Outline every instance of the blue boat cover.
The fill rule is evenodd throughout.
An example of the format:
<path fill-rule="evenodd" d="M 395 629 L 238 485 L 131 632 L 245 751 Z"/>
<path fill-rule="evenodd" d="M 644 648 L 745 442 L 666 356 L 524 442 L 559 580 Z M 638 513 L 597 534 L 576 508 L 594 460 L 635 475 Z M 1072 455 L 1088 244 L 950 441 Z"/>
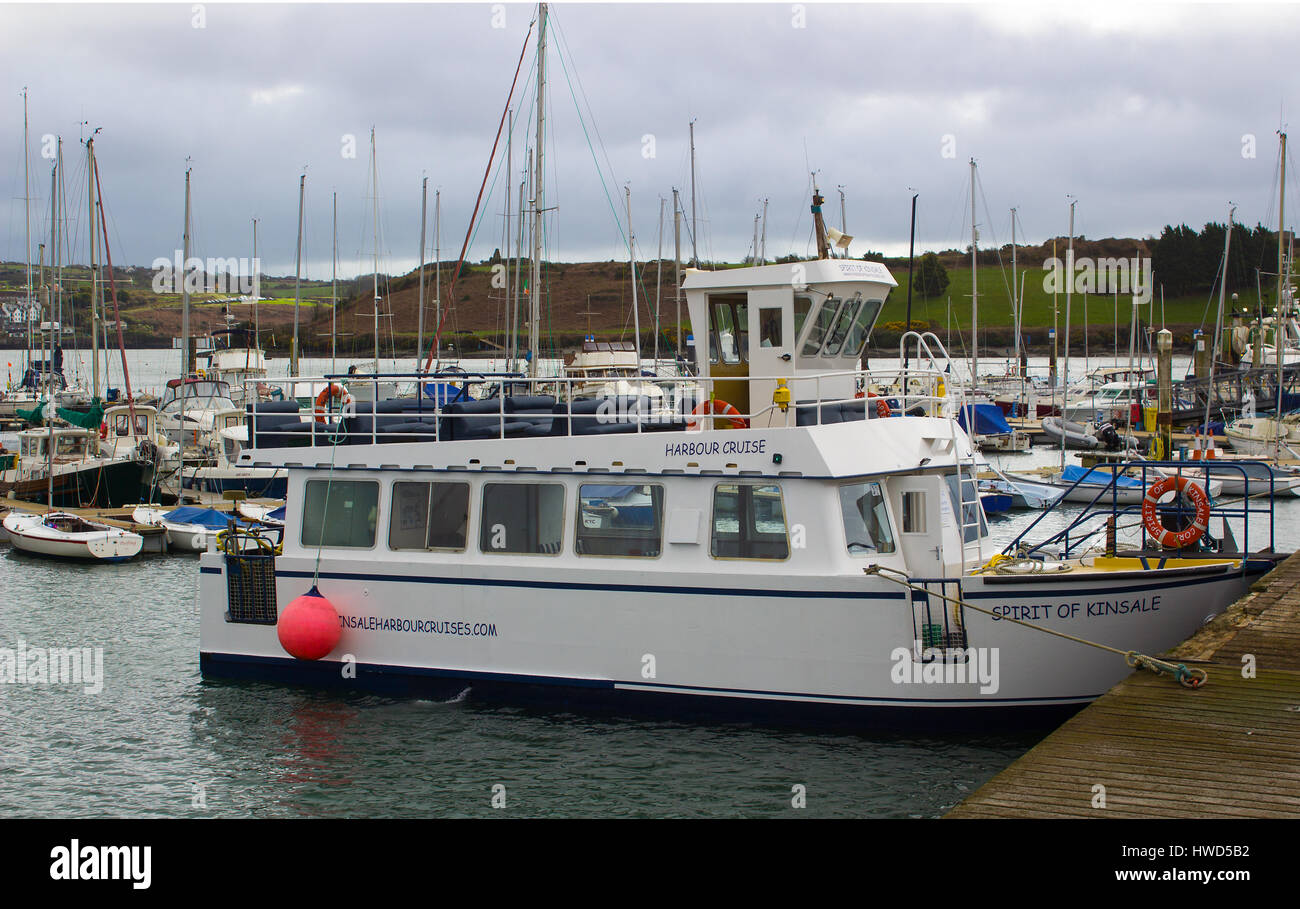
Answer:
<path fill-rule="evenodd" d="M 194 506 L 181 506 L 162 516 L 164 520 L 175 523 L 194 524 L 215 529 L 226 529 L 231 516 L 228 512 L 221 512 L 214 509 Z M 247 521 L 237 520 L 238 526 L 247 526 Z"/>
<path fill-rule="evenodd" d="M 1082 485 L 1097 485 L 1110 486 L 1114 475 L 1111 471 L 1094 469 L 1086 470 L 1079 466 L 1072 465 L 1066 467 L 1062 475 L 1062 480 L 1067 483 L 1074 483 L 1080 480 Z M 1141 480 L 1121 475 L 1117 479 L 1117 486 L 1121 488 L 1141 488 L 1143 484 Z"/>
<path fill-rule="evenodd" d="M 286 507 L 282 505 L 278 508 L 270 512 L 266 516 L 267 518 L 272 520 L 285 521 L 286 517 Z"/>
<path fill-rule="evenodd" d="M 972 409 L 974 416 L 974 433 L 978 435 L 985 435 L 1008 434 L 1013 431 L 1012 427 L 1008 424 L 1000 408 L 993 404 L 967 404 L 960 410 L 958 422 L 965 431 L 970 432 L 967 421 L 967 411 Z"/>

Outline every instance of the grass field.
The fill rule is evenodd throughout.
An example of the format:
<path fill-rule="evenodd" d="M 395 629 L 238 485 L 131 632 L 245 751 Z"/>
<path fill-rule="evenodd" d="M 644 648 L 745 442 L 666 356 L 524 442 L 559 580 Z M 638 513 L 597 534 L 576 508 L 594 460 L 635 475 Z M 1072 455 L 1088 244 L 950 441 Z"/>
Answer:
<path fill-rule="evenodd" d="M 950 284 L 942 297 L 927 300 L 913 292 L 912 315 L 913 320 L 928 320 L 942 327 L 948 317 L 950 300 L 953 329 L 968 330 L 971 322 L 971 273 L 967 269 L 948 269 Z M 996 266 L 981 266 L 978 271 L 979 303 L 979 322 L 981 329 L 1012 327 L 1012 318 L 1009 268 L 1004 272 Z M 1053 298 L 1044 289 L 1045 273 L 1041 267 L 1019 270 L 1024 277 L 1023 333 L 1030 335 L 1032 343 L 1044 343 L 1053 321 Z M 1139 317 L 1144 326 L 1151 323 L 1175 325 L 1199 325 L 1206 312 L 1207 295 L 1165 299 L 1162 307 L 1158 283 L 1151 304 L 1141 307 Z M 1115 295 L 1076 295 L 1071 298 L 1071 324 L 1077 328 L 1087 324 L 1096 327 L 1112 326 L 1115 321 Z M 906 317 L 907 269 L 894 267 L 890 270 L 900 285 L 891 293 L 880 321 L 904 321 Z M 1118 320 L 1122 336 L 1132 317 L 1132 298 L 1121 294 L 1119 298 Z M 1065 329 L 1065 293 L 1058 293 L 1056 301 L 1059 327 Z M 1254 292 L 1242 293 L 1238 308 L 1255 305 Z M 1212 327 L 1218 297 L 1208 311 L 1208 324 Z"/>

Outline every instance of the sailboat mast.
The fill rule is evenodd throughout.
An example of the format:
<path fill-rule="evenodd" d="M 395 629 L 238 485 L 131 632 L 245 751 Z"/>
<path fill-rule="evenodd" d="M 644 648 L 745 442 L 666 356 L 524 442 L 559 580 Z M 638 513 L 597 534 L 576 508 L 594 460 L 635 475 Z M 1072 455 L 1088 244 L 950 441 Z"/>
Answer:
<path fill-rule="evenodd" d="M 435 222 L 434 226 L 435 256 L 435 325 L 441 325 L 440 282 L 440 190 L 435 190 Z M 435 368 L 440 357 L 440 334 L 436 333 Z"/>
<path fill-rule="evenodd" d="M 373 203 L 374 239 L 373 262 L 373 283 L 374 305 L 373 321 L 374 339 L 374 355 L 373 372 L 378 375 L 379 369 L 379 315 L 380 299 L 378 284 L 378 256 L 379 234 L 378 209 L 377 164 L 375 137 L 375 129 L 372 125 L 371 136 Z"/>
<path fill-rule="evenodd" d="M 338 259 L 337 244 L 337 192 L 332 193 L 332 260 L 331 283 L 331 373 L 337 373 L 337 264 Z M 423 238 L 421 245 L 423 254 Z"/>
<path fill-rule="evenodd" d="M 636 358 L 636 368 L 638 376 L 640 372 L 640 357 L 641 349 L 640 345 L 639 314 L 637 291 L 636 261 L 634 247 L 634 234 L 632 228 L 630 186 L 625 187 L 627 211 L 628 238 L 632 301 Z"/>
<path fill-rule="evenodd" d="M 90 299 L 92 338 L 92 394 L 96 399 L 99 395 L 99 367 L 97 353 L 97 345 L 99 322 L 99 312 L 96 304 L 97 276 L 95 260 L 95 244 L 97 231 L 93 176 L 94 172 L 93 136 L 87 140 L 88 187 L 89 239 Z"/>
<path fill-rule="evenodd" d="M 417 368 L 422 362 L 425 294 L 425 249 L 427 218 L 427 186 L 428 180 L 427 176 L 422 179 L 420 241 L 419 290 L 417 314 L 417 339 L 416 360 Z"/>
<path fill-rule="evenodd" d="M 510 361 L 509 368 L 512 372 L 516 370 L 519 353 L 519 310 L 522 264 L 522 248 L 524 229 L 524 213 L 526 177 L 521 179 L 519 186 L 517 206 L 518 219 L 516 235 L 514 270 L 515 271 L 511 310 L 511 340 L 509 353 Z"/>
<path fill-rule="evenodd" d="M 183 236 L 183 248 L 181 268 L 182 294 L 183 300 L 181 333 L 182 337 L 182 379 L 195 371 L 195 356 L 192 348 L 190 334 L 190 295 L 188 273 L 191 245 L 191 168 L 187 167 L 185 175 L 185 198 Z"/>
<path fill-rule="evenodd" d="M 529 375 L 535 378 L 538 374 L 540 347 L 539 341 L 540 327 L 540 291 L 544 188 L 544 181 L 545 65 L 546 37 L 548 9 L 547 3 L 540 3 L 539 8 L 538 56 L 537 71 L 537 111 L 534 177 L 534 191 L 531 277 L 529 291 L 530 313 L 529 341 L 531 354 L 529 366 Z"/>
<path fill-rule="evenodd" d="M 1012 307 L 1015 336 L 1013 349 L 1017 370 L 1019 369 L 1020 355 L 1020 312 L 1017 292 L 1016 269 L 1016 208 L 1011 208 L 1012 283 Z"/>
<path fill-rule="evenodd" d="M 1065 317 L 1064 358 L 1063 370 L 1064 370 L 1062 401 L 1060 416 L 1064 422 L 1068 401 L 1069 379 L 1069 351 L 1071 320 L 1071 303 L 1074 268 L 1073 237 L 1074 233 L 1074 217 L 1077 200 L 1070 203 L 1069 222 L 1069 237 L 1066 260 L 1066 300 Z M 1065 433 L 1062 431 L 1061 470 L 1065 468 Z"/>
<path fill-rule="evenodd" d="M 32 342 L 31 324 L 34 302 L 31 245 L 30 184 L 29 138 L 27 90 L 25 86 L 23 91 L 24 107 L 24 174 L 26 293 L 27 361 L 24 365 L 24 369 L 30 365 Z"/>
<path fill-rule="evenodd" d="M 303 221 L 303 214 L 305 191 L 305 171 L 300 177 L 300 193 L 298 211 L 298 227 L 296 249 L 294 316 L 293 331 L 290 354 L 290 375 L 294 377 L 299 376 L 299 324 Z"/>
<path fill-rule="evenodd" d="M 973 390 L 977 381 L 979 356 L 978 339 L 978 303 L 977 280 L 977 252 L 978 234 L 976 224 L 976 164 L 973 157 L 970 162 L 971 180 L 971 263 L 972 285 L 972 323 L 971 327 L 972 337 L 971 380 Z"/>
<path fill-rule="evenodd" d="M 675 278 L 676 322 L 676 356 L 679 361 L 682 356 L 682 339 L 681 300 L 682 278 L 681 241 L 681 209 L 678 189 L 674 186 L 673 191 L 674 217 Z"/>
<path fill-rule="evenodd" d="M 1280 455 L 1281 437 L 1283 432 L 1282 415 L 1284 368 L 1284 320 L 1288 315 L 1284 294 L 1287 290 L 1284 272 L 1285 197 L 1286 153 L 1287 134 L 1279 131 L 1280 141 L 1279 224 L 1277 237 L 1278 249 L 1278 259 L 1277 274 L 1278 281 L 1277 302 L 1275 318 L 1274 344 L 1277 363 L 1277 398 L 1275 414 L 1276 423 L 1274 429 L 1276 443 L 1274 455 Z"/>
<path fill-rule="evenodd" d="M 661 195 L 660 202 L 657 262 L 656 291 L 654 316 L 655 324 L 654 335 L 653 356 L 656 373 L 658 365 L 659 351 L 660 313 L 663 255 L 664 209 L 666 200 Z"/>
<path fill-rule="evenodd" d="M 763 201 L 762 220 L 760 243 L 759 265 L 765 264 L 767 211 L 769 201 L 766 197 Z"/>
<path fill-rule="evenodd" d="M 691 218 L 692 267 L 699 268 L 697 245 L 696 190 L 696 177 L 695 148 L 693 127 L 695 121 L 691 120 L 689 124 L 690 146 L 691 198 L 692 209 Z"/>
<path fill-rule="evenodd" d="M 260 313 L 259 309 L 260 295 L 260 264 L 258 257 L 257 219 L 252 219 L 253 235 L 253 294 L 254 330 L 255 344 L 260 351 Z"/>

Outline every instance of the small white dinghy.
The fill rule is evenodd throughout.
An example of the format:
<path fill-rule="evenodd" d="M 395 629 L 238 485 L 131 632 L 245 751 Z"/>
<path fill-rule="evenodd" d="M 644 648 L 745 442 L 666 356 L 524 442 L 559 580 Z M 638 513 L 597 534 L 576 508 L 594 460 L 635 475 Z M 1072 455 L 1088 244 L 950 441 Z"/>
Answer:
<path fill-rule="evenodd" d="M 142 551 L 143 539 L 139 534 L 88 520 L 67 512 L 52 512 L 41 514 L 12 512 L 2 520 L 14 548 L 28 553 L 61 558 L 104 561 L 121 561 L 135 557 Z"/>

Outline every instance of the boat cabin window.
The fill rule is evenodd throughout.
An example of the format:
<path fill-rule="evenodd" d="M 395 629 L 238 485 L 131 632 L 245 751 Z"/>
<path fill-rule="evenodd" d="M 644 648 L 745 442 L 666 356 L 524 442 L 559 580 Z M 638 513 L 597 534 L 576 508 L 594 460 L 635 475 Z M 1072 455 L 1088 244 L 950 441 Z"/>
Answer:
<path fill-rule="evenodd" d="M 919 490 L 902 492 L 902 533 L 909 534 L 923 534 L 927 533 L 926 520 L 926 492 Z"/>
<path fill-rule="evenodd" d="M 129 412 L 114 414 L 112 428 L 114 435 L 124 437 L 131 434 L 131 425 Z M 148 419 L 146 414 L 137 413 L 135 420 L 135 435 L 148 435 Z"/>
<path fill-rule="evenodd" d="M 579 505 L 575 550 L 578 555 L 656 558 L 662 553 L 664 487 L 660 485 L 612 485 L 582 484 L 579 489 Z"/>
<path fill-rule="evenodd" d="M 727 294 L 709 296 L 710 314 L 709 338 L 710 362 L 734 365 L 747 358 L 747 296 L 743 294 Z"/>
<path fill-rule="evenodd" d="M 412 482 L 400 481 L 394 483 L 389 526 L 389 548 L 393 550 L 442 550 L 464 551 L 466 546 L 469 506 L 469 484 L 448 482 Z"/>
<path fill-rule="evenodd" d="M 78 434 L 61 434 L 56 436 L 56 446 L 55 451 L 56 455 L 82 455 L 86 453 L 86 436 Z"/>
<path fill-rule="evenodd" d="M 968 543 L 975 541 L 982 536 L 986 536 L 988 532 L 975 481 L 968 477 L 959 482 L 956 474 L 947 474 L 945 478 L 954 512 L 958 511 L 959 503 L 960 507 L 963 542 Z"/>
<path fill-rule="evenodd" d="M 884 300 L 866 300 L 862 304 L 850 326 L 841 350 L 841 356 L 860 357 L 876 319 L 884 304 Z"/>
<path fill-rule="evenodd" d="M 558 554 L 562 549 L 565 489 L 561 483 L 487 483 L 483 488 L 480 540 L 480 550 L 487 554 Z"/>
<path fill-rule="evenodd" d="M 783 346 L 782 323 L 782 309 L 778 307 L 764 307 L 759 309 L 760 347 L 769 348 L 779 348 Z"/>
<path fill-rule="evenodd" d="M 856 296 L 844 303 L 840 311 L 822 351 L 822 356 L 838 356 L 840 352 L 862 302 L 860 296 Z"/>
<path fill-rule="evenodd" d="M 789 545 L 781 491 L 778 485 L 742 484 L 719 484 L 714 491 L 712 519 L 711 554 L 716 558 L 770 560 L 782 560 L 789 557 Z"/>
<path fill-rule="evenodd" d="M 813 316 L 813 321 L 801 352 L 803 356 L 817 356 L 836 322 L 836 317 L 842 302 L 839 298 L 832 297 L 825 300 Z"/>
<path fill-rule="evenodd" d="M 813 303 L 812 298 L 805 296 L 796 296 L 794 299 L 794 340 L 797 340 L 801 333 Z"/>
<path fill-rule="evenodd" d="M 371 548 L 375 545 L 379 494 L 379 483 L 374 481 L 308 480 L 306 486 L 301 540 L 304 546 Z"/>
<path fill-rule="evenodd" d="M 839 493 L 848 551 L 852 556 L 867 553 L 893 553 L 895 548 L 884 496 L 879 482 L 863 482 L 840 486 Z"/>

